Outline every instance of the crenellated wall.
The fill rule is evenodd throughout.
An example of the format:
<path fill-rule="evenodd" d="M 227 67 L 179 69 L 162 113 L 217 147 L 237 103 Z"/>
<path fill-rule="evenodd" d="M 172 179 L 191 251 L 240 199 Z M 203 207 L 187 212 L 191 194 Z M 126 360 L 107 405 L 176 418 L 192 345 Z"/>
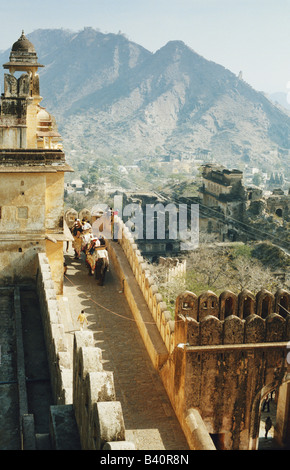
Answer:
<path fill-rule="evenodd" d="M 286 359 L 287 345 L 290 339 L 290 293 L 279 289 L 275 294 L 263 289 L 256 295 L 246 289 L 237 295 L 230 291 L 224 291 L 219 297 L 213 292 L 209 291 L 197 296 L 191 292 L 186 292 L 179 295 L 176 301 L 175 321 L 173 321 L 165 303 L 150 275 L 147 263 L 141 255 L 129 230 L 119 218 L 115 217 L 115 222 L 118 227 L 118 241 L 126 256 L 168 352 L 168 358 L 158 369 L 170 399 L 192 449 L 214 449 L 213 438 L 218 449 L 256 449 L 258 443 L 261 401 L 267 392 L 276 389 L 284 390 L 289 384 Z M 280 407 L 282 419 L 277 424 L 277 429 L 287 429 L 286 423 L 289 418 L 289 410 L 285 404 Z M 285 445 L 290 439 L 289 432 L 277 436 L 277 440 Z M 147 338 L 143 337 L 148 352 Z"/>
<path fill-rule="evenodd" d="M 288 366 L 286 358 L 290 335 L 290 294 L 283 290 L 278 290 L 275 295 L 263 289 L 256 296 L 246 290 L 237 295 L 229 291 L 223 292 L 219 297 L 209 291 L 197 297 L 194 293 L 186 292 L 178 296 L 176 303 L 175 326 L 175 341 L 176 349 L 173 357 L 172 364 L 168 363 L 165 368 L 168 387 L 178 413 L 182 414 L 182 407 L 198 409 L 208 431 L 213 437 L 219 449 L 256 449 L 258 444 L 261 403 L 266 394 L 272 390 L 276 391 L 277 396 L 282 397 L 289 384 Z M 288 406 L 283 399 L 278 399 L 278 410 L 275 437 L 283 445 L 289 444 L 290 437 L 285 424 L 290 418 Z M 170 388 L 169 383 L 175 384 Z"/>
<path fill-rule="evenodd" d="M 236 344 L 254 342 L 285 341 L 289 336 L 290 327 L 289 322 L 290 300 L 290 294 L 280 288 L 275 294 L 263 289 L 255 295 L 248 290 L 244 290 L 237 295 L 227 289 L 218 296 L 213 292 L 208 291 L 198 296 L 190 292 L 183 293 L 176 299 L 176 310 L 175 321 L 172 320 L 171 315 L 164 300 L 152 278 L 147 262 L 141 255 L 130 231 L 119 218 L 115 216 L 115 222 L 118 226 L 118 241 L 126 256 L 162 338 L 168 351 L 172 353 L 176 345 L 183 342 L 192 344 L 216 344 L 231 343 Z M 179 326 L 180 322 L 179 315 L 191 320 L 191 337 L 185 341 L 184 333 L 180 332 Z M 178 273 L 183 272 L 185 265 L 178 266 Z"/>
<path fill-rule="evenodd" d="M 248 290 L 244 290 L 238 296 L 230 291 L 223 292 L 219 297 L 211 291 L 206 292 L 197 297 L 193 292 L 187 292 L 179 295 L 176 301 L 175 328 L 175 344 L 184 343 L 192 346 L 203 345 L 236 344 L 288 341 L 290 337 L 290 317 L 289 313 L 290 301 L 290 294 L 280 288 L 274 295 L 266 290 L 259 291 L 256 296 Z"/>
<path fill-rule="evenodd" d="M 181 279 L 185 277 L 186 273 L 186 267 L 187 265 L 186 260 L 180 261 L 176 258 L 164 258 L 160 257 L 159 260 L 159 266 L 163 266 L 166 270 L 166 282 L 175 282 L 178 280 L 176 279 Z"/>
<path fill-rule="evenodd" d="M 166 303 L 158 290 L 158 286 L 154 282 L 147 261 L 142 257 L 133 237 L 128 228 L 119 217 L 115 216 L 115 225 L 118 229 L 118 242 L 122 248 L 127 258 L 135 278 L 140 288 L 150 312 L 155 322 L 168 353 L 172 352 L 175 346 L 174 339 L 174 321 L 168 308 Z M 184 268 L 184 264 L 181 269 L 183 272 Z"/>

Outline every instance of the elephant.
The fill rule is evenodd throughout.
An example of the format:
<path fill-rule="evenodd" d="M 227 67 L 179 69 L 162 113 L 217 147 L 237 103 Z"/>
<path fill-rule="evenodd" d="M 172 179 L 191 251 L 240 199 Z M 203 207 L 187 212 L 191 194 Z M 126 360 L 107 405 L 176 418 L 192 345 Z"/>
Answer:
<path fill-rule="evenodd" d="M 86 264 L 89 271 L 89 275 L 95 275 L 95 278 L 99 281 L 99 285 L 103 285 L 106 273 L 109 267 L 109 259 L 107 249 L 100 245 L 99 240 L 93 239 L 87 248 L 86 253 Z"/>
<path fill-rule="evenodd" d="M 109 261 L 108 254 L 106 250 L 98 250 L 98 258 L 95 267 L 95 276 L 98 281 L 98 284 L 102 286 L 104 283 L 106 272 L 108 271 L 109 265 Z"/>

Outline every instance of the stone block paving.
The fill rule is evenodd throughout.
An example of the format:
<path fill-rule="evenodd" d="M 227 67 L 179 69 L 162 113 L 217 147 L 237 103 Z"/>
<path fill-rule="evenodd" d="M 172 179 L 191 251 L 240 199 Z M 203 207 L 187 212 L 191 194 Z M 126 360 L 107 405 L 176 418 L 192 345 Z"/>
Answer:
<path fill-rule="evenodd" d="M 122 292 L 122 287 L 120 281 L 111 265 L 103 286 L 99 286 L 94 277 L 88 275 L 84 259 L 77 260 L 73 259 L 73 253 L 71 249 L 64 257 L 68 267 L 64 283 L 64 292 L 62 301 L 63 321 L 71 347 L 73 343 L 73 333 L 80 328 L 77 318 L 81 310 L 84 310 L 88 321 L 87 329 L 94 331 L 95 345 L 102 350 L 103 364 L 104 370 L 113 371 L 116 394 L 116 400 L 121 401 L 126 431 L 126 440 L 133 442 L 138 450 L 188 450 L 188 445 L 158 373 L 154 368 L 148 355 L 129 306 Z"/>

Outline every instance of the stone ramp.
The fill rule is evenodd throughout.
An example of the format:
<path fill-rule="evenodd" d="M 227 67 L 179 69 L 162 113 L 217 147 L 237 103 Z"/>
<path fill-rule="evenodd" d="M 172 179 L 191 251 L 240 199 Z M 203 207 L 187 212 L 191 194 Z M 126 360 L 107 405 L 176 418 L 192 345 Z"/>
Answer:
<path fill-rule="evenodd" d="M 188 450 L 188 445 L 158 373 L 154 368 L 149 357 L 128 304 L 122 292 L 122 286 L 112 264 L 106 278 L 104 286 L 98 286 L 94 277 L 89 276 L 85 265 L 84 258 L 76 261 L 73 257 L 73 253 L 71 249 L 65 257 L 68 268 L 64 284 L 64 292 L 62 300 L 62 306 L 63 322 L 68 339 L 68 344 L 72 344 L 73 333 L 80 328 L 77 318 L 81 310 L 85 310 L 88 322 L 87 328 L 94 333 L 95 345 L 102 350 L 103 366 L 105 370 L 113 371 L 116 394 L 116 400 L 121 401 L 126 431 L 126 440 L 133 442 L 137 450 Z"/>

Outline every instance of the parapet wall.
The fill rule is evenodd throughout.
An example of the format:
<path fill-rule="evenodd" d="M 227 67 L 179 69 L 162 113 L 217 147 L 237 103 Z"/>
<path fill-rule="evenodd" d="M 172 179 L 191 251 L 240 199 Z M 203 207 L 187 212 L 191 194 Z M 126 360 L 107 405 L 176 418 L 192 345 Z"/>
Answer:
<path fill-rule="evenodd" d="M 94 347 L 93 333 L 89 331 L 76 332 L 74 338 L 73 363 L 73 402 L 76 419 L 80 434 L 81 445 L 83 450 L 134 450 L 136 446 L 132 443 L 125 440 L 125 428 L 121 403 L 116 400 L 113 373 L 103 370 L 101 349 Z"/>
<path fill-rule="evenodd" d="M 186 266 L 187 264 L 185 259 L 181 262 L 176 258 L 166 258 L 160 257 L 159 260 L 159 266 L 163 266 L 167 270 L 165 274 L 166 276 L 166 282 L 176 282 L 176 279 L 184 277 L 186 273 Z"/>
<path fill-rule="evenodd" d="M 176 303 L 175 326 L 176 344 L 183 343 L 193 346 L 202 345 L 261 343 L 288 341 L 290 337 L 290 316 L 289 312 L 290 300 L 290 293 L 280 289 L 275 295 L 265 290 L 259 291 L 255 297 L 250 291 L 244 290 L 238 296 L 229 291 L 223 292 L 219 297 L 211 291 L 206 292 L 198 297 L 192 292 L 186 292 L 178 296 Z"/>
<path fill-rule="evenodd" d="M 219 296 L 210 291 L 197 296 L 191 292 L 183 292 L 176 300 L 175 320 L 173 320 L 161 295 L 150 274 L 147 263 L 141 255 L 129 230 L 120 219 L 115 218 L 119 228 L 118 240 L 125 254 L 168 351 L 168 359 L 158 370 L 189 444 L 192 449 L 211 449 L 215 447 L 209 434 L 224 436 L 224 449 L 254 448 L 258 441 L 257 432 L 259 420 L 259 404 L 266 391 L 281 386 L 285 369 L 286 342 L 290 340 L 290 293 L 280 289 L 274 295 L 266 290 L 262 290 L 255 295 L 246 289 L 237 295 L 230 291 L 225 291 Z"/>
<path fill-rule="evenodd" d="M 260 342 L 287 341 L 290 337 L 290 295 L 287 291 L 280 289 L 274 294 L 266 290 L 261 290 L 256 295 L 245 289 L 237 295 L 228 290 L 217 296 L 214 292 L 208 291 L 198 296 L 191 292 L 182 293 L 176 300 L 175 320 L 173 320 L 167 306 L 152 277 L 147 262 L 142 256 L 129 229 L 120 218 L 115 216 L 115 223 L 118 228 L 118 240 L 127 258 L 157 327 L 169 353 L 173 352 L 177 344 L 185 342 L 191 345 L 237 344 L 241 343 Z M 175 268 L 178 274 L 184 274 L 185 264 L 181 264 Z M 186 330 L 190 329 L 190 333 Z"/>
<path fill-rule="evenodd" d="M 118 241 L 124 252 L 127 258 L 135 278 L 140 288 L 150 312 L 156 324 L 162 339 L 169 353 L 173 352 L 175 346 L 174 339 L 174 321 L 168 308 L 166 303 L 158 290 L 158 286 L 154 282 L 147 262 L 142 256 L 129 229 L 119 217 L 115 216 L 114 223 L 118 230 Z M 182 267 L 177 269 L 184 272 L 184 264 Z"/>
<path fill-rule="evenodd" d="M 51 383 L 53 396 L 55 404 L 72 404 L 72 368 L 71 359 L 65 335 L 64 326 L 61 322 L 61 315 L 51 274 L 51 271 L 48 259 L 44 253 L 37 254 L 38 261 L 37 282 L 37 290 L 40 304 L 43 327 L 50 371 Z"/>

